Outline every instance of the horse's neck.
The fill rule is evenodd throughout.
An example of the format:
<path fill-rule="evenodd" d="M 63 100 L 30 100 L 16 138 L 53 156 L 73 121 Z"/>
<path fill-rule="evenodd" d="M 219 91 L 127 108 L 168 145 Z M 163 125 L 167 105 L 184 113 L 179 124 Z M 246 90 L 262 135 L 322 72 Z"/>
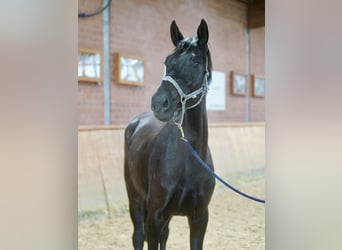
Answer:
<path fill-rule="evenodd" d="M 200 155 L 204 156 L 207 154 L 208 142 L 208 123 L 206 107 L 205 97 L 200 104 L 194 108 L 187 110 L 184 121 L 183 126 L 185 136 L 192 145 L 197 151 Z"/>

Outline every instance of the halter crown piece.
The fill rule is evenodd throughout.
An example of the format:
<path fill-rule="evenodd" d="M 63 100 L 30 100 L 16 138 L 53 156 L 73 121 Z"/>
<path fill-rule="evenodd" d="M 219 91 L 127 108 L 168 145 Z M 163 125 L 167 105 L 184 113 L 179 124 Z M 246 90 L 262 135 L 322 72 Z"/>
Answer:
<path fill-rule="evenodd" d="M 208 85 L 208 79 L 207 79 L 209 75 L 208 68 L 208 57 L 206 60 L 206 68 L 205 75 L 203 81 L 202 87 L 188 94 L 184 94 L 184 93 L 177 82 L 170 76 L 164 76 L 162 80 L 170 82 L 176 89 L 180 97 L 182 108 L 180 114 L 179 112 L 175 112 L 173 119 L 174 122 L 180 130 L 182 138 L 184 139 L 184 132 L 182 126 L 184 115 L 186 110 L 191 109 L 199 105 L 206 94 L 209 88 Z M 189 99 L 195 99 L 200 94 L 201 94 L 200 99 L 193 105 L 189 107 L 186 107 L 186 104 Z"/>

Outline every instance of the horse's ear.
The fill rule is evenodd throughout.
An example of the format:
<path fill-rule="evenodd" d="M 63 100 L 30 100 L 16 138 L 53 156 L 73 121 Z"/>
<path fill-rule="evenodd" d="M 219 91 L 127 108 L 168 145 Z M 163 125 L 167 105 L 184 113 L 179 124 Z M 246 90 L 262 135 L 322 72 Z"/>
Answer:
<path fill-rule="evenodd" d="M 174 19 L 171 24 L 170 30 L 171 38 L 172 41 L 175 46 L 177 47 L 178 43 L 182 40 L 184 39 L 184 38 L 181 32 L 180 32 L 176 23 Z"/>
<path fill-rule="evenodd" d="M 197 31 L 197 33 L 198 41 L 203 44 L 207 44 L 209 37 L 208 27 L 206 21 L 203 19 L 202 19 Z"/>

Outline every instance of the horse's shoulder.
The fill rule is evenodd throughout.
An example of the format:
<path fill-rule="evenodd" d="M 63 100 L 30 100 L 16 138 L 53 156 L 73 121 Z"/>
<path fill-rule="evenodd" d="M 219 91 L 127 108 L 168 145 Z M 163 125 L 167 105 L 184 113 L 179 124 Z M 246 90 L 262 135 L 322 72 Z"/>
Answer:
<path fill-rule="evenodd" d="M 159 133 L 165 124 L 165 123 L 160 121 L 156 119 L 152 112 L 144 112 L 139 115 L 132 120 L 128 125 L 125 130 L 125 136 L 126 140 L 131 138 L 138 134 L 140 135 L 144 134 L 143 135 L 148 137 L 152 137 Z"/>

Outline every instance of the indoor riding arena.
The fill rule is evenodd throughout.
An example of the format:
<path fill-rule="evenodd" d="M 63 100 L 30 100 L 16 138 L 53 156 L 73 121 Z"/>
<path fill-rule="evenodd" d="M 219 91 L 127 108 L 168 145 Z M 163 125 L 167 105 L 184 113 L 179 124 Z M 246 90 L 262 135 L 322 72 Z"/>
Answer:
<path fill-rule="evenodd" d="M 78 35 L 78 238 L 78 249 L 83 250 L 106 249 L 134 249 L 132 240 L 133 228 L 129 208 L 129 199 L 126 189 L 124 164 L 125 160 L 125 128 L 138 114 L 152 110 L 156 115 L 156 109 L 151 103 L 152 98 L 160 86 L 165 83 L 165 74 L 173 74 L 166 58 L 177 50 L 177 46 L 189 37 L 197 37 L 199 44 L 204 33 L 211 58 L 212 68 L 208 69 L 208 60 L 202 68 L 210 72 L 211 80 L 207 90 L 201 92 L 205 101 L 197 94 L 190 98 L 199 100 L 195 105 L 204 105 L 207 122 L 208 145 L 211 153 L 216 174 L 242 193 L 265 201 L 265 77 L 265 1 L 253 0 L 179 0 L 172 1 L 130 0 L 125 1 L 109 0 L 79 0 Z M 216 178 L 216 185 L 208 207 L 209 219 L 204 238 L 203 249 L 218 250 L 265 249 L 265 204 L 243 196 L 228 188 Z M 186 216 L 173 216 L 169 225 L 170 231 L 165 249 L 190 249 L 190 227 Z M 200 108 L 189 107 L 175 112 L 174 116 L 166 122 L 172 126 L 176 126 L 176 115 L 183 112 L 185 125 L 187 114 Z M 180 36 L 178 45 L 173 35 L 175 31 L 170 26 L 174 20 L 184 37 Z M 170 84 L 167 88 L 175 92 L 174 99 L 184 99 L 177 96 L 178 89 Z M 206 21 L 208 33 L 200 31 L 202 20 Z M 184 90 L 181 77 L 174 76 L 175 81 L 180 82 L 180 88 Z M 184 133 L 186 137 L 191 135 L 184 124 Z M 143 249 L 147 249 L 148 244 L 145 240 Z M 164 144 L 172 143 L 168 140 Z"/>

